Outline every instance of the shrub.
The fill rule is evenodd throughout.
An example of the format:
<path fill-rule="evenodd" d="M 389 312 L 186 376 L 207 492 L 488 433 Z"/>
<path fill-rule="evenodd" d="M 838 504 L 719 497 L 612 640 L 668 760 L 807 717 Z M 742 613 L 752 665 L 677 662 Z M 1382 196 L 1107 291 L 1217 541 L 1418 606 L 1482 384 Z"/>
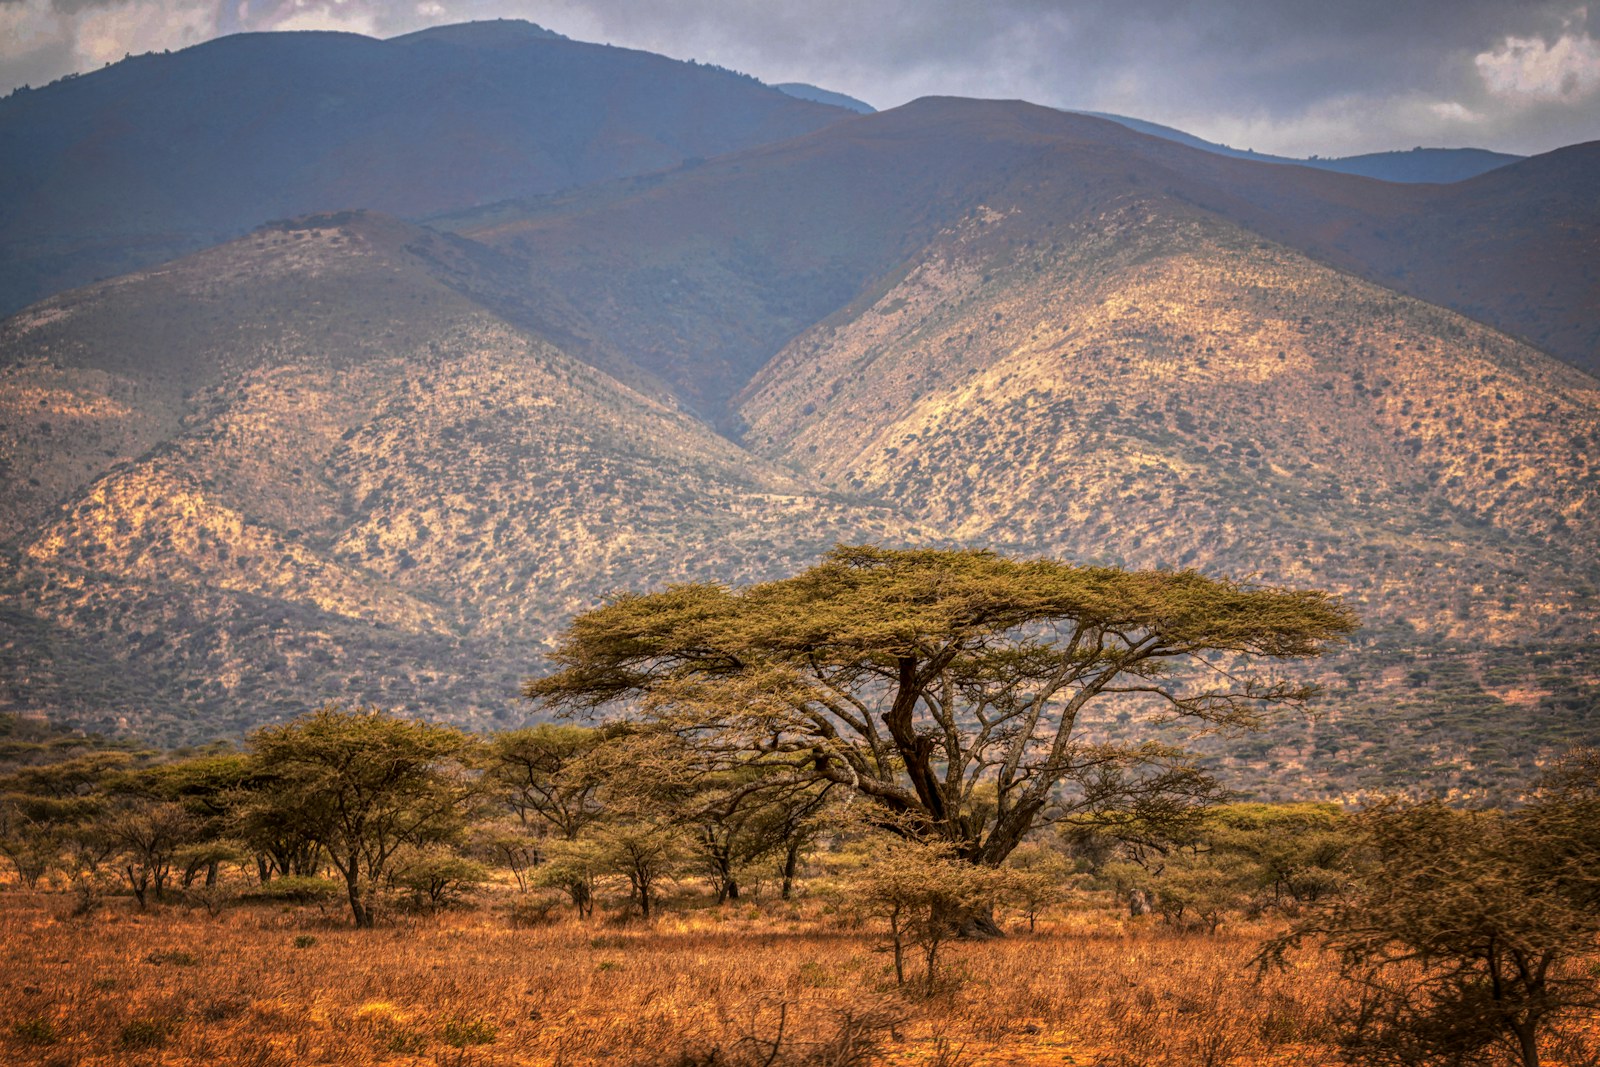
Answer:
<path fill-rule="evenodd" d="M 528 928 L 549 925 L 556 921 L 555 910 L 560 902 L 558 898 L 530 896 L 515 901 L 507 908 L 507 917 L 511 926 L 519 928 Z"/>
<path fill-rule="evenodd" d="M 129 1049 L 150 1049 L 162 1047 L 170 1036 L 176 1025 L 173 1020 L 162 1017 L 148 1017 L 131 1020 L 122 1027 L 119 1036 L 119 1046 Z"/>
<path fill-rule="evenodd" d="M 250 900 L 287 903 L 324 905 L 336 901 L 346 892 L 344 886 L 333 880 L 309 876 L 285 876 L 263 884 L 245 893 L 245 898 Z"/>
<path fill-rule="evenodd" d="M 15 1022 L 11 1028 L 13 1036 L 25 1043 L 42 1046 L 55 1044 L 59 1041 L 60 1035 L 53 1021 L 40 1015 Z"/>
<path fill-rule="evenodd" d="M 441 1038 L 449 1046 L 456 1048 L 493 1043 L 497 1035 L 497 1028 L 487 1020 L 479 1019 L 453 1019 L 446 1022 L 441 1030 Z"/>
<path fill-rule="evenodd" d="M 1347 893 L 1315 911 L 1261 952 L 1262 963 L 1280 963 L 1286 950 L 1313 936 L 1339 955 L 1342 972 L 1354 989 L 1340 1012 L 1348 1058 L 1379 1064 L 1408 1065 L 1485 1062 L 1497 1051 L 1528 1067 L 1541 1063 L 1540 1046 L 1562 1017 L 1592 1016 L 1595 1004 L 1592 977 L 1584 973 L 1600 926 L 1600 774 L 1590 792 L 1546 797 L 1514 813 L 1454 811 L 1437 802 L 1417 805 L 1384 804 L 1355 818 L 1375 862 Z"/>
<path fill-rule="evenodd" d="M 385 1044 L 388 1051 L 399 1054 L 408 1055 L 419 1055 L 425 1050 L 427 1043 L 426 1035 L 416 1031 L 404 1028 L 398 1028 L 389 1032 Z"/>
<path fill-rule="evenodd" d="M 419 909 L 431 910 L 458 905 L 472 892 L 489 880 L 489 872 L 485 866 L 441 847 L 416 851 L 406 856 L 395 872 L 393 884 L 410 892 L 412 906 Z"/>
<path fill-rule="evenodd" d="M 857 899 L 857 907 L 884 923 L 893 957 L 897 986 L 906 984 L 905 958 L 909 949 L 918 949 L 923 961 L 923 992 L 931 994 L 937 986 L 940 948 L 959 935 L 964 924 L 987 908 L 1002 892 L 1009 872 L 988 869 L 951 857 L 947 849 L 893 840 L 882 847 L 849 881 Z"/>

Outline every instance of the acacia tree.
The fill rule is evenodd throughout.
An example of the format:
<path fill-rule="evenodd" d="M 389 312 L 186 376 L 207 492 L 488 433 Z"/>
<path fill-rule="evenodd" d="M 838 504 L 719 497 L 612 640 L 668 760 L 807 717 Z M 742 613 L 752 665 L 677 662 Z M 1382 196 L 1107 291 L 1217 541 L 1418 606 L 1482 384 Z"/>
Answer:
<path fill-rule="evenodd" d="M 687 861 L 699 868 L 720 904 L 740 899 L 743 880 L 759 864 L 782 856 L 783 896 L 788 899 L 801 852 L 816 829 L 814 819 L 827 803 L 834 784 L 794 776 L 781 767 L 754 760 L 729 766 L 729 761 L 707 756 L 695 738 L 651 731 L 617 730 L 607 743 L 591 751 L 589 773 L 607 783 L 603 802 L 612 815 L 624 819 L 666 820 L 679 829 Z"/>
<path fill-rule="evenodd" d="M 260 773 L 274 783 L 263 794 L 258 814 L 270 823 L 273 811 L 319 844 L 345 881 L 356 926 L 373 926 L 375 894 L 393 860 L 402 849 L 451 841 L 458 835 L 477 788 L 459 764 L 472 742 L 456 729 L 402 719 L 370 709 L 345 710 L 334 704 L 282 726 L 262 729 L 252 736 L 251 745 Z"/>
<path fill-rule="evenodd" d="M 1352 1058 L 1377 1065 L 1488 1063 L 1497 1049 L 1524 1067 L 1540 1067 L 1542 1039 L 1562 1016 L 1593 1015 L 1600 1006 L 1589 965 L 1600 928 L 1600 806 L 1595 789 L 1572 790 L 1557 782 L 1548 794 L 1519 812 L 1456 812 L 1437 802 L 1411 806 L 1388 804 L 1354 817 L 1371 861 L 1348 892 L 1323 904 L 1261 952 L 1262 965 L 1282 964 L 1287 951 L 1312 937 L 1338 953 L 1342 974 L 1359 992 L 1343 1014 L 1345 1042 Z"/>
<path fill-rule="evenodd" d="M 533 727 L 499 733 L 488 742 L 485 770 L 489 786 L 500 794 L 525 828 L 542 828 L 569 842 L 577 839 L 585 827 L 605 814 L 598 795 L 604 781 L 589 770 L 585 760 L 606 738 L 605 732 L 566 724 L 541 724 Z"/>
<path fill-rule="evenodd" d="M 931 995 L 937 987 L 940 950 L 960 933 L 960 917 L 1002 891 L 1014 877 L 1011 871 L 978 867 L 952 858 L 945 847 L 891 840 L 875 850 L 870 859 L 850 880 L 860 908 L 886 925 L 897 985 L 906 985 L 906 957 L 908 949 L 918 949 L 923 962 L 923 993 Z"/>
<path fill-rule="evenodd" d="M 141 910 L 147 905 L 147 892 L 153 886 L 157 900 L 164 899 L 168 876 L 179 851 L 197 837 L 201 823 L 182 805 L 176 802 L 136 799 L 122 805 L 105 820 L 104 831 L 123 851 L 122 870 Z"/>
<path fill-rule="evenodd" d="M 840 546 L 820 564 L 794 577 L 735 590 L 715 584 L 680 585 L 654 594 L 626 594 L 573 620 L 555 654 L 558 672 L 525 683 L 523 694 L 563 713 L 597 713 L 619 705 L 640 722 L 691 740 L 709 760 L 731 767 L 758 764 L 773 788 L 810 780 L 836 783 L 872 801 L 896 834 L 945 845 L 962 860 L 997 867 L 1029 831 L 1046 820 L 1171 807 L 1174 797 L 1207 794 L 1206 784 L 1167 747 L 1087 742 L 1079 730 L 1098 703 L 1140 697 L 1179 717 L 1216 727 L 1254 726 L 1263 707 L 1305 702 L 1315 689 L 1265 673 L 1254 661 L 1314 656 L 1356 628 L 1354 615 L 1326 593 L 1245 585 L 1192 572 L 1130 571 L 1045 560 L 1015 561 L 984 551 L 908 550 Z"/>

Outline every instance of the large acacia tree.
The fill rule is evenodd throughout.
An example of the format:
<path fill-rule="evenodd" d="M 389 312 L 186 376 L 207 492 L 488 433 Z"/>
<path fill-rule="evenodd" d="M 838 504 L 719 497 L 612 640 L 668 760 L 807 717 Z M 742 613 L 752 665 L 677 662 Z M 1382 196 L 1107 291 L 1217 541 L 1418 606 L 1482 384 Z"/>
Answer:
<path fill-rule="evenodd" d="M 1265 707 L 1307 701 L 1314 688 L 1272 675 L 1271 661 L 1316 655 L 1357 627 L 1353 613 L 1323 592 L 1252 586 L 1185 571 L 1132 571 L 1043 560 L 1011 560 L 986 551 L 910 550 L 840 546 L 821 563 L 794 577 L 734 590 L 715 584 L 680 585 L 653 594 L 626 594 L 573 620 L 555 654 L 557 673 L 525 682 L 524 694 L 564 713 L 602 713 L 613 707 L 636 721 L 691 739 L 711 763 L 764 765 L 751 789 L 815 780 L 837 783 L 874 802 L 884 824 L 909 837 L 940 842 L 967 861 L 997 866 L 1032 828 L 1047 820 L 1137 809 L 1156 812 L 1187 794 L 1205 793 L 1206 781 L 1165 746 L 1084 740 L 1082 729 L 1094 708 L 1109 701 L 1143 701 L 1212 728 L 1253 726 Z"/>

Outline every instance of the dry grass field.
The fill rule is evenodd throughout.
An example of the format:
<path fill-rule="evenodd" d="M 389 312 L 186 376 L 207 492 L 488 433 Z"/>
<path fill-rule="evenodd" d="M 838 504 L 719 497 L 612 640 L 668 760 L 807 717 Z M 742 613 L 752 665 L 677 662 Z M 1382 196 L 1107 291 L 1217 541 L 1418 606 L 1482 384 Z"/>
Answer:
<path fill-rule="evenodd" d="M 1000 941 L 955 945 L 940 989 L 930 996 L 898 990 L 874 932 L 814 902 L 672 911 L 651 924 L 561 920 L 521 927 L 494 905 L 428 917 L 400 917 L 373 931 L 352 930 L 338 911 L 251 904 L 220 912 L 170 907 L 141 914 L 118 898 L 87 918 L 72 918 L 67 896 L 10 891 L 0 895 L 0 1061 L 12 1064 L 90 1065 L 521 1064 L 1031 1064 L 1128 1065 L 1319 1064 L 1335 1062 L 1326 1015 L 1337 979 L 1316 961 L 1258 983 L 1247 964 L 1264 930 L 1249 926 L 1211 936 L 1185 934 L 1098 911 L 1066 912 Z"/>
<path fill-rule="evenodd" d="M 951 947 L 935 994 L 898 988 L 876 932 L 814 901 L 681 909 L 649 923 L 603 918 L 518 925 L 503 902 L 429 916 L 394 917 L 371 932 L 352 929 L 337 908 L 243 904 L 218 913 L 175 905 L 137 913 L 129 899 L 113 899 L 87 918 L 72 917 L 69 896 L 0 891 L 0 1064 L 62 1067 L 365 1065 L 648 1065 L 652 1067 L 863 1067 L 870 1065 L 1126 1067 L 1305 1067 L 1341 1063 L 1331 1011 L 1344 994 L 1331 961 L 1307 952 L 1290 971 L 1258 978 L 1249 961 L 1273 926 L 1241 923 L 1208 937 L 1094 908 L 1057 913 L 1031 933 L 1019 923 L 1004 940 Z M 1594 1035 L 1551 1033 L 1545 1062 L 1553 1067 L 1592 1067 Z"/>

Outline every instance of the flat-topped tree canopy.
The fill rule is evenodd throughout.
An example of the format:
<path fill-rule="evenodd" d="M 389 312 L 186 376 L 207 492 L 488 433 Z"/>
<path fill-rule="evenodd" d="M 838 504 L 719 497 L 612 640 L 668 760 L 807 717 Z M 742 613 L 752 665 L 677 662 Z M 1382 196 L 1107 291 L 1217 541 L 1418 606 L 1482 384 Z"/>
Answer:
<path fill-rule="evenodd" d="M 1188 571 L 1131 571 L 1046 560 L 1013 560 L 988 551 L 839 546 L 819 564 L 793 577 L 734 590 L 710 582 L 622 596 L 573 620 L 556 651 L 557 673 L 525 682 L 524 694 L 559 712 L 593 712 L 616 703 L 643 724 L 695 738 L 708 759 L 782 766 L 791 778 L 837 781 L 880 803 L 886 818 L 907 834 L 945 839 L 970 861 L 998 864 L 1038 822 L 1142 805 L 1170 809 L 1174 794 L 1206 795 L 1207 783 L 1168 746 L 1086 743 L 1076 730 L 1090 702 L 1123 694 L 1161 702 L 1172 714 L 1214 726 L 1249 727 L 1266 706 L 1303 704 L 1315 687 L 1276 677 L 1253 661 L 1317 656 L 1358 627 L 1354 614 L 1329 593 L 1250 585 Z"/>

